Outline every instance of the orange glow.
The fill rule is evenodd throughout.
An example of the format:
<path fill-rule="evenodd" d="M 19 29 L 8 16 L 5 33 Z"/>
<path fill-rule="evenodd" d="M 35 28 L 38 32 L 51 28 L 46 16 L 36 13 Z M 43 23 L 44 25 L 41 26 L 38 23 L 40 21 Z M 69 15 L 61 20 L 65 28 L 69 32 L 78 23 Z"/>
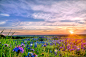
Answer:
<path fill-rule="evenodd" d="M 72 31 L 68 31 L 72 34 L 75 32 Z"/>

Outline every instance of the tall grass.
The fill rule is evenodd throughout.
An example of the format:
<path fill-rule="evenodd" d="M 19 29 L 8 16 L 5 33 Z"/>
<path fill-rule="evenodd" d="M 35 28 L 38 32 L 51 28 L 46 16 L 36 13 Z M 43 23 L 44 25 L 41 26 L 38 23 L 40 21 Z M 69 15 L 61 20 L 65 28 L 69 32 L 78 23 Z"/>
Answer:
<path fill-rule="evenodd" d="M 37 38 L 37 37 L 25 39 L 12 39 L 12 37 L 15 32 L 12 33 L 11 38 L 8 37 L 10 32 L 11 32 L 12 29 L 11 29 L 7 36 L 5 37 L 7 38 L 4 38 L 0 39 L 0 57 L 24 57 L 28 55 L 28 52 L 36 53 L 38 56 L 39 57 L 86 57 L 86 49 L 82 49 L 81 46 L 82 43 L 86 44 L 85 43 L 86 40 L 81 39 L 77 40 L 77 39 L 72 40 L 74 39 L 71 40 L 71 38 L 66 39 L 68 38 L 66 37 L 67 38 L 63 37 L 62 38 L 55 41 L 54 39 L 55 39 L 55 36 L 53 40 L 52 38 L 48 38 L 48 36 L 45 41 L 38 41 L 41 40 Z M 19 52 L 21 53 L 18 53 L 12 50 L 17 46 L 22 44 L 22 43 L 26 46 L 22 48 L 24 48 L 24 52 L 23 53 Z M 75 50 L 71 50 L 71 49 L 73 45 L 77 45 L 75 46 L 80 48 L 79 52 L 78 50 L 77 52 L 77 47 Z M 30 45 L 32 41 L 33 43 L 33 44 L 31 47 Z M 33 46 L 36 44 L 34 43 L 37 43 L 37 47 Z M 69 51 L 67 47 L 68 47 L 69 44 L 70 46 L 69 50 L 70 49 Z M 34 49 L 34 51 L 33 51 L 28 48 Z M 4 29 L 3 31 L 0 33 L 3 33 Z M 46 46 L 43 45 L 47 44 L 46 45 Z M 57 38 L 59 37 L 56 37 L 56 39 Z M 81 42 L 78 41 L 80 40 Z M 67 45 L 66 43 L 67 41 Z M 84 46 L 86 46 L 85 44 Z M 64 49 L 65 47 L 65 51 Z M 37 39 L 39 40 L 36 40 Z"/>

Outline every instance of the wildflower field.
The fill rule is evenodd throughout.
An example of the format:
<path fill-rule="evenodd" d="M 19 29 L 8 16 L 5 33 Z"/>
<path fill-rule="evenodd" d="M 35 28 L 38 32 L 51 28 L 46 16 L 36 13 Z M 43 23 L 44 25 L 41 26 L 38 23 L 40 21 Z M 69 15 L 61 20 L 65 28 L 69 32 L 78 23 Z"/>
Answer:
<path fill-rule="evenodd" d="M 60 37 L 56 36 L 43 36 L 35 37 L 34 35 L 34 38 L 30 38 L 18 39 L 5 39 L 7 38 L 0 39 L 0 57 L 86 57 L 86 37 L 84 36 L 77 36 L 73 35 L 75 36 L 71 36 L 63 37 L 65 36 Z"/>

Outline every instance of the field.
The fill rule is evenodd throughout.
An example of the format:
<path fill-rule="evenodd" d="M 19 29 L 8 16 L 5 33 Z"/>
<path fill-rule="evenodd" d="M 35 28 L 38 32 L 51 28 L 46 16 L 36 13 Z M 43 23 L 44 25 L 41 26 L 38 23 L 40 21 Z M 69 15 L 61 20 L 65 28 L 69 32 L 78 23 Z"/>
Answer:
<path fill-rule="evenodd" d="M 74 35 L 70 35 L 68 36 L 37 36 L 39 37 L 34 36 L 34 38 L 29 38 L 19 39 L 15 39 L 9 38 L 11 39 L 5 39 L 7 38 L 0 39 L 0 57 L 86 57 L 86 36 Z"/>

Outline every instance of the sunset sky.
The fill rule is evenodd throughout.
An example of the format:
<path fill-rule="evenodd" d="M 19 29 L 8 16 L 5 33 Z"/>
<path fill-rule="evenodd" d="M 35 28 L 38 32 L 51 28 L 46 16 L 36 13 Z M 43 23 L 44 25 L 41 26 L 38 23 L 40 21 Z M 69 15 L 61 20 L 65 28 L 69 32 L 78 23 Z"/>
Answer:
<path fill-rule="evenodd" d="M 75 35 L 76 34 L 86 34 L 86 1 L 84 0 L 71 0 L 73 1 L 69 0 L 0 0 L 0 31 L 2 31 L 5 27 L 4 33 L 2 34 L 7 35 L 11 28 L 12 30 L 10 34 L 10 36 L 12 32 L 16 32 L 15 35 L 49 35 L 64 34 L 70 34 L 69 30 L 70 31 L 73 31 Z"/>

